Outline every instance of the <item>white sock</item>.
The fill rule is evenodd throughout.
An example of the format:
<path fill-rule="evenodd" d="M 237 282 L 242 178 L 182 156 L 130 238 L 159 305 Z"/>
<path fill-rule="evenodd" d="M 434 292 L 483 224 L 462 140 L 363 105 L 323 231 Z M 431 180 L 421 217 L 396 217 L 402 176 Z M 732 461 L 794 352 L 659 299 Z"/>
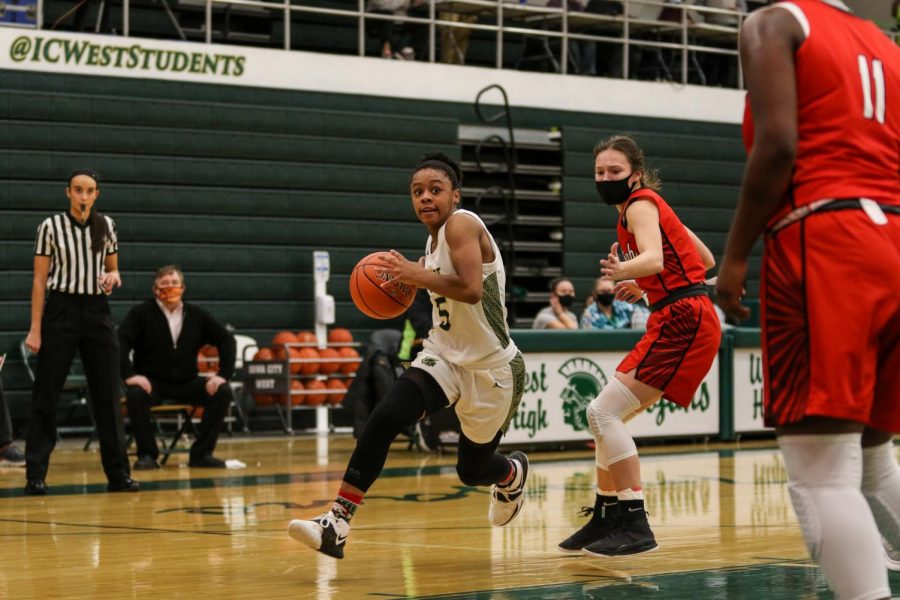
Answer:
<path fill-rule="evenodd" d="M 626 489 L 617 491 L 616 494 L 619 500 L 619 501 L 634 500 L 643 500 L 644 496 L 641 488 L 635 490 L 631 488 L 626 488 Z"/>
<path fill-rule="evenodd" d="M 887 574 L 883 561 L 880 536 L 873 517 L 860 489 L 862 473 L 861 433 L 847 434 L 791 435 L 778 437 L 789 478 L 788 488 L 807 548 L 814 561 L 819 564 L 831 588 L 839 599 L 872 600 L 890 597 Z"/>
<path fill-rule="evenodd" d="M 900 469 L 894 455 L 893 441 L 884 444 L 863 449 L 863 465 L 862 492 L 871 510 L 880 533 L 894 549 L 900 549 Z"/>

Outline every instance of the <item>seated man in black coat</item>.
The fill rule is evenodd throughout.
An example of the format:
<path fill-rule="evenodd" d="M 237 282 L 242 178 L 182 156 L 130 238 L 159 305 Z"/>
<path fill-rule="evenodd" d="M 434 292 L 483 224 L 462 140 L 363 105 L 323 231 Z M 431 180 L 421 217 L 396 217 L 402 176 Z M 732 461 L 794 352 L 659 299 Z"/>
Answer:
<path fill-rule="evenodd" d="M 137 447 L 138 459 L 134 466 L 137 470 L 158 468 L 157 458 L 159 453 L 149 409 L 163 400 L 203 406 L 204 410 L 197 437 L 190 451 L 189 467 L 225 468 L 225 462 L 213 456 L 221 426 L 234 395 L 227 381 L 233 374 L 236 354 L 234 337 L 205 311 L 198 306 L 182 302 L 184 275 L 176 265 L 167 265 L 157 271 L 153 290 L 156 297 L 132 308 L 120 326 L 118 332 L 121 354 L 122 376 L 127 387 L 128 412 Z M 198 351 L 206 344 L 217 346 L 219 354 L 219 372 L 208 378 L 199 376 L 197 366 Z"/>

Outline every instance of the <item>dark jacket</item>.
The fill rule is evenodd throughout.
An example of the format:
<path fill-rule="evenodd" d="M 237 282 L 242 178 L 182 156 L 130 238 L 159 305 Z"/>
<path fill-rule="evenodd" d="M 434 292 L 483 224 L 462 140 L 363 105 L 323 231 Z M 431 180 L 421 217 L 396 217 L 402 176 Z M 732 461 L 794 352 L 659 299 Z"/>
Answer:
<path fill-rule="evenodd" d="M 198 377 L 197 356 L 201 346 L 208 344 L 218 347 L 219 355 L 219 375 L 227 380 L 233 376 L 236 352 L 235 338 L 208 313 L 200 307 L 187 303 L 183 304 L 184 315 L 182 328 L 177 344 L 173 344 L 168 322 L 156 300 L 149 300 L 131 308 L 118 330 L 118 335 L 121 354 L 121 372 L 123 380 L 137 374 L 171 383 L 182 383 Z M 133 349 L 133 361 L 130 355 Z"/>

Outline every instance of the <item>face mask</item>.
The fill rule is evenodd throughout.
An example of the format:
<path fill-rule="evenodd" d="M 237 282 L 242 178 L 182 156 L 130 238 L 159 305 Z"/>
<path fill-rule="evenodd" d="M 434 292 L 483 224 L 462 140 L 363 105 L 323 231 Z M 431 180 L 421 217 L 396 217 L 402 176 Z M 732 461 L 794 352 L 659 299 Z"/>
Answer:
<path fill-rule="evenodd" d="M 596 293 L 595 298 L 598 303 L 603 306 L 608 307 L 612 305 L 614 298 L 614 293 L 610 292 L 605 293 Z"/>
<path fill-rule="evenodd" d="M 172 287 L 158 288 L 156 290 L 156 295 L 159 300 L 165 303 L 173 303 L 180 300 L 184 292 L 184 286 L 170 286 Z"/>
<path fill-rule="evenodd" d="M 570 295 L 560 295 L 559 298 L 560 305 L 565 308 L 569 308 L 573 304 L 574 300 L 574 296 Z"/>
<path fill-rule="evenodd" d="M 609 205 L 616 205 L 624 203 L 628 198 L 632 192 L 632 187 L 629 183 L 630 175 L 620 180 L 610 181 L 595 181 L 596 189 L 601 201 Z"/>

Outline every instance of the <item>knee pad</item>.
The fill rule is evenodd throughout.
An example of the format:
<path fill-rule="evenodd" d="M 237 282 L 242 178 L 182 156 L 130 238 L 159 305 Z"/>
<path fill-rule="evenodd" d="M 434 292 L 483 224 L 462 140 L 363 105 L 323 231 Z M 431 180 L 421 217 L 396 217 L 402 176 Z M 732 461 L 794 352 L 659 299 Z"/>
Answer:
<path fill-rule="evenodd" d="M 599 447 L 602 444 L 606 453 L 596 452 L 597 467 L 606 469 L 608 465 L 637 454 L 636 446 L 624 426 L 624 420 L 631 414 L 640 408 L 640 401 L 620 380 L 614 378 L 588 406 L 586 412 L 589 426 Z M 607 464 L 600 464 L 604 458 Z"/>
<path fill-rule="evenodd" d="M 863 449 L 863 463 L 862 492 L 872 512 L 880 533 L 890 544 L 893 548 L 900 548 L 900 470 L 894 455 L 893 443 L 889 441 L 885 444 Z"/>
<path fill-rule="evenodd" d="M 860 490 L 862 471 L 862 453 L 859 434 L 796 435 L 780 436 L 779 440 L 790 482 L 788 486 L 793 506 L 808 550 L 813 560 L 819 564 L 830 586 L 838 598 L 873 598 L 890 596 L 886 570 L 883 562 L 880 536 L 871 512 Z"/>

